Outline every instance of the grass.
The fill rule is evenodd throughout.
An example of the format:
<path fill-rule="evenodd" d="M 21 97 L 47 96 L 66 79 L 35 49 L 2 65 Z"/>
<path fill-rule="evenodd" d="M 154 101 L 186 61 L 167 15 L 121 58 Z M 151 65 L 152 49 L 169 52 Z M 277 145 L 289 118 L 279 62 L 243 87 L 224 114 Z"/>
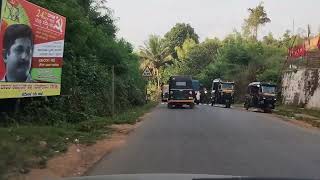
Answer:
<path fill-rule="evenodd" d="M 297 120 L 303 121 L 308 123 L 315 127 L 319 127 L 320 129 L 320 111 L 318 110 L 308 109 L 300 108 L 293 106 L 279 106 L 278 108 L 277 106 L 277 111 L 274 112 L 274 113 L 291 118 L 293 118 Z M 299 116 L 299 114 L 309 115 L 310 116 L 314 117 L 314 118 Z"/>
<path fill-rule="evenodd" d="M 295 116 L 295 111 L 293 109 L 287 108 L 283 106 L 278 106 L 280 107 L 276 107 L 276 111 L 273 111 L 273 113 L 280 115 L 285 116 L 290 118 Z"/>
<path fill-rule="evenodd" d="M 290 117 L 294 117 L 294 114 L 304 114 L 308 115 L 313 116 L 320 119 L 320 110 L 307 109 L 295 107 L 296 106 L 283 106 L 285 105 L 277 107 L 277 109 L 281 115 L 289 116 Z"/>
<path fill-rule="evenodd" d="M 69 145 L 73 143 L 90 144 L 94 143 L 98 140 L 111 134 L 112 130 L 109 126 L 112 124 L 132 124 L 136 123 L 137 119 L 157 104 L 155 103 L 150 103 L 140 107 L 135 107 L 126 112 L 120 113 L 111 118 L 112 117 L 94 117 L 93 119 L 76 124 L 69 124 L 67 123 L 53 126 L 22 125 L 22 126 L 17 125 L 14 127 L 0 128 L 0 178 L 12 174 L 23 173 L 27 173 L 30 168 L 45 168 L 48 159 L 58 154 L 66 151 Z"/>

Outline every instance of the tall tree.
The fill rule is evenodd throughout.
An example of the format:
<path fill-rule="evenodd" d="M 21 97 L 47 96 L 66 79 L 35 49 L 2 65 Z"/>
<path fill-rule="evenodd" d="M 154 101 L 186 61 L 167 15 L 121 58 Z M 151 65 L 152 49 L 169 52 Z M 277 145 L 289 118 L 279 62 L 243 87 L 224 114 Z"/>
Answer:
<path fill-rule="evenodd" d="M 197 45 L 195 41 L 193 39 L 189 38 L 187 39 L 186 39 L 182 46 L 183 47 L 176 47 L 175 49 L 177 53 L 178 58 L 179 60 L 183 60 L 187 59 L 189 54 L 192 49 L 193 48 Z"/>
<path fill-rule="evenodd" d="M 78 2 L 80 6 L 84 9 L 85 14 L 88 14 L 89 12 L 92 1 L 93 0 L 79 0 Z"/>
<path fill-rule="evenodd" d="M 278 45 L 278 40 L 274 38 L 273 34 L 270 32 L 269 31 L 268 35 L 263 37 L 263 41 L 262 42 L 268 45 Z"/>
<path fill-rule="evenodd" d="M 245 33 L 249 33 L 252 37 L 253 39 L 257 40 L 258 35 L 258 31 L 259 27 L 271 22 L 271 19 L 268 17 L 262 2 L 257 6 L 258 7 L 248 9 L 249 13 L 250 13 L 248 18 L 246 20 L 245 18 L 244 29 Z"/>
<path fill-rule="evenodd" d="M 286 30 L 284 34 L 282 36 L 280 40 L 279 39 L 281 47 L 287 48 L 291 48 L 292 47 L 303 43 L 305 39 L 305 37 L 300 35 L 301 34 L 291 35 L 292 34 L 290 30 Z"/>
<path fill-rule="evenodd" d="M 156 76 L 157 80 L 157 85 L 159 89 L 160 87 L 160 81 L 161 75 L 159 71 L 159 69 L 163 66 L 164 66 L 171 61 L 169 48 L 166 47 L 164 41 L 160 37 L 155 35 L 151 35 L 148 40 L 144 45 L 144 46 L 140 48 L 139 56 L 143 61 L 143 66 L 152 68 L 152 69 Z"/>
<path fill-rule="evenodd" d="M 285 47 L 286 48 L 290 48 L 293 44 L 294 42 L 293 41 L 294 37 L 291 35 L 291 31 L 290 30 L 286 30 L 284 34 L 282 36 L 280 42 L 281 42 L 281 46 Z"/>
<path fill-rule="evenodd" d="M 111 112 L 111 106 L 102 102 L 110 101 L 111 94 L 109 90 L 111 82 L 111 65 L 115 65 L 115 73 L 117 74 L 115 84 L 117 91 L 115 95 L 115 106 L 119 107 L 123 110 L 131 105 L 137 104 L 137 100 L 141 103 L 144 103 L 138 99 L 133 97 L 138 97 L 142 98 L 145 86 L 140 74 L 139 65 L 139 58 L 132 51 L 131 45 L 125 41 L 117 39 L 115 35 L 117 28 L 114 23 L 112 14 L 105 5 L 105 0 L 70 0 L 66 1 L 60 0 L 29 0 L 32 2 L 64 16 L 68 18 L 67 22 L 66 31 L 63 68 L 62 75 L 61 94 L 65 94 L 70 95 L 69 100 L 70 103 L 59 106 L 59 102 L 60 97 L 56 97 L 58 101 L 52 103 L 54 107 L 60 107 L 62 108 L 54 108 L 54 111 L 59 111 L 62 113 L 70 114 L 69 112 L 78 112 L 93 115 L 109 115 Z M 76 119 L 76 117 L 66 117 L 67 120 Z M 131 96 L 128 92 L 137 94 L 135 96 Z M 33 106 L 27 105 L 31 108 Z"/>
<path fill-rule="evenodd" d="M 191 50 L 189 54 L 188 55 L 187 67 L 189 68 L 188 73 L 191 75 L 196 75 L 200 73 L 209 63 L 213 63 L 215 61 L 215 57 L 221 44 L 219 40 L 217 39 L 207 39 L 207 40 L 199 44 L 193 48 Z"/>
<path fill-rule="evenodd" d="M 189 38 L 193 40 L 197 43 L 199 43 L 199 37 L 195 32 L 194 28 L 189 24 L 181 23 L 177 23 L 170 31 L 165 34 L 165 40 L 167 45 L 168 45 L 170 52 L 173 57 L 173 58 L 177 58 L 177 54 L 175 50 L 177 46 L 178 47 L 182 47 L 182 46 L 185 41 L 185 40 Z"/>

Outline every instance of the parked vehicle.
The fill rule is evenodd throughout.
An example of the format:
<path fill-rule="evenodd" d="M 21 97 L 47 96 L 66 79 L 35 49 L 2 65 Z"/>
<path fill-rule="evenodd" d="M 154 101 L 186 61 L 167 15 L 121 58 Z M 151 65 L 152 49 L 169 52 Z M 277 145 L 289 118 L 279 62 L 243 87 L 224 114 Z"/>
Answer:
<path fill-rule="evenodd" d="M 217 79 L 213 80 L 211 91 L 211 103 L 212 107 L 214 104 L 224 104 L 226 108 L 230 108 L 232 106 L 230 105 L 234 103 L 234 82 L 227 82 L 223 81 L 220 79 Z"/>
<path fill-rule="evenodd" d="M 162 102 L 167 102 L 169 97 L 169 85 L 163 85 L 162 88 Z"/>
<path fill-rule="evenodd" d="M 276 99 L 276 85 L 268 83 L 257 82 L 253 82 L 248 85 L 247 94 L 245 100 L 244 106 L 247 110 L 251 107 L 262 109 L 265 112 L 271 112 L 275 107 Z"/>
<path fill-rule="evenodd" d="M 177 107 L 181 107 L 184 105 L 189 105 L 190 108 L 194 108 L 194 93 L 192 83 L 192 78 L 189 76 L 171 76 L 169 80 L 169 91 L 168 108 L 172 108 L 173 106 Z"/>
<path fill-rule="evenodd" d="M 201 95 L 200 90 L 200 84 L 199 80 L 192 80 L 194 95 L 194 100 L 196 104 L 199 104 L 200 102 L 200 95 L 201 97 L 200 93 Z"/>

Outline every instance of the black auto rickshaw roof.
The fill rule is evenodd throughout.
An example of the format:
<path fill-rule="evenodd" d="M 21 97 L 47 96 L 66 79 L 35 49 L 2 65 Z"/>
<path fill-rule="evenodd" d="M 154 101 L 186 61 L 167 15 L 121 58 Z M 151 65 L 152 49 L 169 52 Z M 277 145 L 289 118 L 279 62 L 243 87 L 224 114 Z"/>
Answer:
<path fill-rule="evenodd" d="M 222 79 L 218 78 L 219 79 L 215 79 L 214 78 L 213 83 L 225 83 L 228 84 L 226 83 L 232 84 L 236 84 L 232 81 L 223 81 Z"/>
<path fill-rule="evenodd" d="M 170 77 L 170 82 L 171 80 L 178 81 L 192 81 L 192 80 L 191 76 L 174 76 Z"/>
<path fill-rule="evenodd" d="M 172 89 L 187 89 L 185 88 L 189 89 L 193 89 L 192 77 L 190 76 L 172 76 L 171 78 L 170 76 L 169 83 L 169 88 Z M 186 82 L 185 85 L 178 85 L 174 82 Z"/>
<path fill-rule="evenodd" d="M 248 85 L 249 86 L 256 86 L 260 85 L 261 86 L 277 86 L 274 84 L 262 82 L 253 82 Z"/>

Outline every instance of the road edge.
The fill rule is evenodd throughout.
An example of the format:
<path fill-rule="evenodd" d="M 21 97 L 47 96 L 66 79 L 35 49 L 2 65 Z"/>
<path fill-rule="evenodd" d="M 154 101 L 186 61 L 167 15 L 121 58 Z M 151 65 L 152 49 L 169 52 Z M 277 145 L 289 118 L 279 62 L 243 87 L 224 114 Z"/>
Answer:
<path fill-rule="evenodd" d="M 160 103 L 156 103 L 149 110 L 137 118 L 136 119 L 134 124 L 115 124 L 110 126 L 113 130 L 111 135 L 97 141 L 93 144 L 89 145 L 81 144 L 70 144 L 67 151 L 50 159 L 46 168 L 40 169 L 31 169 L 28 174 L 21 174 L 10 179 L 38 180 L 49 179 L 58 179 L 68 177 L 78 177 L 84 175 L 102 159 L 110 154 L 110 153 L 124 145 L 128 136 L 137 128 L 154 109 Z M 66 162 L 70 163 L 71 161 L 78 166 L 71 168 L 70 167 L 71 164 L 67 164 L 59 163 L 59 161 Z M 58 167 L 50 167 L 50 164 L 58 164 L 56 163 L 63 164 L 62 166 Z M 75 160 L 70 159 L 72 154 L 76 154 Z M 63 172 L 63 167 L 69 167 L 69 170 Z M 105 148 L 101 151 L 97 151 L 96 148 Z M 94 158 L 91 157 L 94 156 Z"/>

